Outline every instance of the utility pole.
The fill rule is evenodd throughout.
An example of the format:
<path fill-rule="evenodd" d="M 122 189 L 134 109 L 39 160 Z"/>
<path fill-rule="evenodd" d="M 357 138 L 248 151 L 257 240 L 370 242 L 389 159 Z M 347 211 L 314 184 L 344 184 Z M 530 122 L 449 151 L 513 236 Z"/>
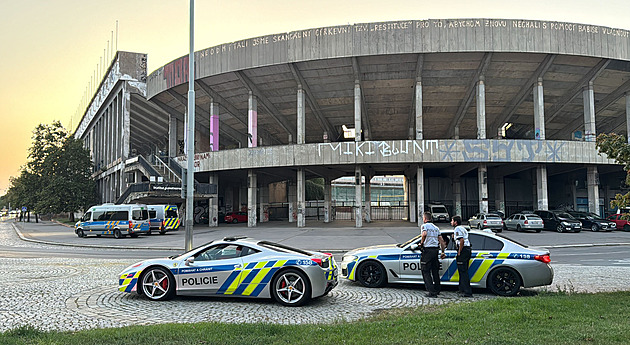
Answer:
<path fill-rule="evenodd" d="M 193 248 L 193 231 L 194 191 L 194 155 L 195 115 L 194 66 L 194 0 L 190 0 L 190 41 L 189 64 L 189 70 L 188 77 L 189 81 L 188 102 L 188 111 L 187 162 L 186 189 L 186 212 L 185 235 L 185 250 L 188 251 Z"/>

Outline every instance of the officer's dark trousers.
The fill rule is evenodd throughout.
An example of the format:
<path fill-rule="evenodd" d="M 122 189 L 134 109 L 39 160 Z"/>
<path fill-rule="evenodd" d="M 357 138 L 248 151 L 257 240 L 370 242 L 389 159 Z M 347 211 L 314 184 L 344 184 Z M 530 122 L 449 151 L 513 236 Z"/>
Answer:
<path fill-rule="evenodd" d="M 471 257 L 471 247 L 467 246 L 462 248 L 461 255 L 457 255 L 456 258 L 457 265 L 459 277 L 459 291 L 465 295 L 472 295 L 472 290 L 470 284 L 470 279 L 468 270 L 469 266 L 469 261 Z"/>
<path fill-rule="evenodd" d="M 441 289 L 439 271 L 438 251 L 438 247 L 425 247 L 421 255 L 421 269 L 426 290 L 430 293 L 437 294 L 439 293 Z"/>

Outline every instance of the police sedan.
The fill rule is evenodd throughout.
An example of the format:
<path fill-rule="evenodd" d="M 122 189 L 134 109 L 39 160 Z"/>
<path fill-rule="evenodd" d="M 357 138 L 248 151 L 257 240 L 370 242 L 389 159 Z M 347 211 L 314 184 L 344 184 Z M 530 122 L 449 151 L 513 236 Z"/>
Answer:
<path fill-rule="evenodd" d="M 152 300 L 166 300 L 178 295 L 199 295 L 265 298 L 272 298 L 281 304 L 288 306 L 301 306 L 312 298 L 316 298 L 327 294 L 337 285 L 337 266 L 331 254 L 307 251 L 267 241 L 260 241 L 245 237 L 227 237 L 222 240 L 213 241 L 180 255 L 166 258 L 146 260 L 127 267 L 119 276 L 119 290 L 125 292 L 135 292 Z"/>
<path fill-rule="evenodd" d="M 469 266 L 469 274 L 472 287 L 489 289 L 494 293 L 501 296 L 515 296 L 522 287 L 530 287 L 550 285 L 553 279 L 553 270 L 550 264 L 550 257 L 548 249 L 528 247 L 492 233 L 471 231 L 468 236 L 472 247 L 472 254 Z M 381 287 L 388 283 L 423 283 L 420 265 L 421 252 L 416 248 L 422 238 L 418 236 L 402 244 L 383 245 L 361 248 L 350 251 L 345 254 L 341 262 L 342 276 L 353 281 L 357 281 L 365 287 Z M 453 231 L 442 231 L 442 235 L 447 244 L 446 258 L 440 260 L 441 285 L 458 285 L 459 276 L 457 270 L 455 245 L 451 239 Z"/>

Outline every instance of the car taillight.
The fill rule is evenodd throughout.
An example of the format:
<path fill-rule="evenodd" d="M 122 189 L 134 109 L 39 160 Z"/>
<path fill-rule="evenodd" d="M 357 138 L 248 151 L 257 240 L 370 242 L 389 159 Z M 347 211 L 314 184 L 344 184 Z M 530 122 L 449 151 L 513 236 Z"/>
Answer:
<path fill-rule="evenodd" d="M 528 224 L 528 220 L 525 220 L 524 223 L 524 225 L 527 225 Z"/>
<path fill-rule="evenodd" d="M 535 258 L 535 260 L 540 261 L 544 263 L 550 263 L 551 259 L 549 254 L 544 254 L 546 255 L 537 255 L 533 258 Z"/>
<path fill-rule="evenodd" d="M 487 225 L 487 220 L 484 220 L 483 223 L 485 225 Z"/>
<path fill-rule="evenodd" d="M 132 221 L 129 221 L 129 229 L 133 229 L 133 225 Z"/>
<path fill-rule="evenodd" d="M 162 220 L 161 229 L 164 229 L 165 227 L 165 221 L 163 221 Z"/>

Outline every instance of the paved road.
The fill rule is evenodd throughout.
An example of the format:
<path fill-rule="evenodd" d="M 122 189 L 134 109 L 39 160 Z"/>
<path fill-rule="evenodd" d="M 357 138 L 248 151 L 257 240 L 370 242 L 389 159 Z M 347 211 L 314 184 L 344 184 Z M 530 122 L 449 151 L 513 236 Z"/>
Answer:
<path fill-rule="evenodd" d="M 357 320 L 389 308 L 410 307 L 421 305 L 465 302 L 456 297 L 454 289 L 448 288 L 438 299 L 426 299 L 422 288 L 408 285 L 395 285 L 380 289 L 368 289 L 344 280 L 328 295 L 300 308 L 285 308 L 271 301 L 213 297 L 179 297 L 167 302 L 152 302 L 133 295 L 120 292 L 116 289 L 118 272 L 142 256 L 155 257 L 168 249 L 122 249 L 131 245 L 146 248 L 183 248 L 183 232 L 132 239 L 94 238 L 80 239 L 73 235 L 72 230 L 52 223 L 22 224 L 23 232 L 30 239 L 45 239 L 52 242 L 68 240 L 72 244 L 104 246 L 113 246 L 120 249 L 73 247 L 23 241 L 18 237 L 11 223 L 2 222 L 0 226 L 0 269 L 8 279 L 0 280 L 0 319 L 5 320 L 0 326 L 1 331 L 27 324 L 46 330 L 74 330 L 142 324 L 211 321 L 240 323 L 247 322 L 266 322 L 287 324 L 310 323 L 330 323 L 340 320 Z M 562 247 L 551 250 L 566 251 L 563 255 L 570 261 L 553 265 L 556 275 L 551 287 L 524 290 L 523 294 L 531 294 L 542 289 L 573 291 L 598 291 L 623 290 L 630 286 L 630 266 L 625 264 L 593 266 L 593 262 L 574 264 L 585 257 L 572 254 L 588 248 L 566 248 L 572 241 L 583 245 L 590 235 L 608 236 L 606 240 L 626 241 L 629 236 L 623 233 L 593 234 L 557 234 L 553 233 L 527 234 L 513 233 L 535 242 L 545 242 Z M 311 249 L 347 249 L 369 244 L 399 242 L 418 232 L 414 227 L 381 226 L 369 229 L 340 228 L 300 229 L 286 227 L 249 229 L 224 226 L 218 229 L 200 228 L 194 231 L 198 245 L 205 239 L 217 238 L 238 233 L 253 234 L 284 243 Z M 496 298 L 482 290 L 475 290 L 475 300 Z M 629 247 L 590 247 L 623 252 Z M 330 234 L 335 240 L 326 239 Z"/>

